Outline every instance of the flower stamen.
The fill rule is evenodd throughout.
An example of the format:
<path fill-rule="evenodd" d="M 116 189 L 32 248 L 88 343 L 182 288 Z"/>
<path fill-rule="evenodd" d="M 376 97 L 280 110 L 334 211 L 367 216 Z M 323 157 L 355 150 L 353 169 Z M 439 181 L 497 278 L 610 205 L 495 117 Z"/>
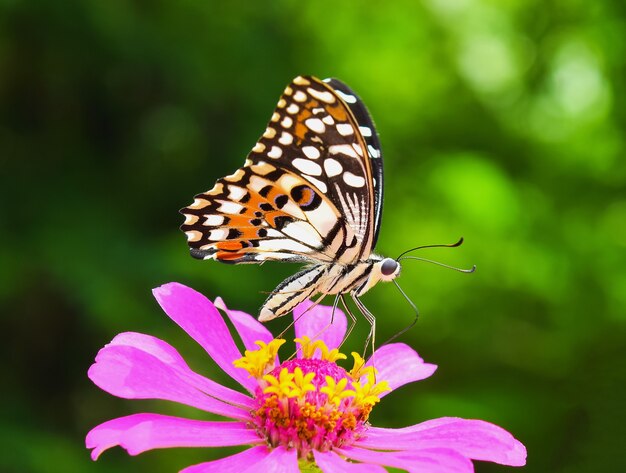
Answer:
<path fill-rule="evenodd" d="M 390 389 L 386 381 L 376 382 L 374 366 L 365 366 L 365 361 L 357 354 L 353 352 L 354 366 L 349 373 L 335 362 L 348 358 L 336 348 L 331 349 L 321 340 L 311 340 L 307 335 L 295 339 L 300 351 L 300 358 L 287 360 L 278 367 L 273 366 L 277 351 L 285 340 L 275 340 L 267 344 L 258 341 L 259 350 L 247 350 L 244 356 L 235 362 L 236 366 L 244 368 L 258 380 L 257 406 L 252 412 L 256 430 L 273 447 L 281 445 L 287 448 L 296 448 L 300 458 L 310 458 L 312 450 L 327 451 L 353 442 L 364 428 L 372 408 L 380 400 L 379 395 Z"/>

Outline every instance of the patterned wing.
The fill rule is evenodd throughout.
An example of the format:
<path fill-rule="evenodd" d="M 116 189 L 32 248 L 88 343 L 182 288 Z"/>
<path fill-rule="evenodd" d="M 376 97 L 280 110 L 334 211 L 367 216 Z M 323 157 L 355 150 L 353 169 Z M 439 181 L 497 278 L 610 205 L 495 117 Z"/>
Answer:
<path fill-rule="evenodd" d="M 338 93 L 351 110 L 359 127 L 359 130 L 365 141 L 372 171 L 373 177 L 372 183 L 374 190 L 375 209 L 374 214 L 374 233 L 371 245 L 372 250 L 375 247 L 382 219 L 383 193 L 384 189 L 382 151 L 378 135 L 375 128 L 373 121 L 364 103 L 359 98 L 347 85 L 336 79 L 332 78 L 323 80 L 327 83 Z"/>
<path fill-rule="evenodd" d="M 367 113 L 348 105 L 361 103 L 341 82 L 334 81 L 338 89 L 313 77 L 297 77 L 285 90 L 264 133 L 249 155 L 245 165 L 230 176 L 220 179 L 210 191 L 196 196 L 194 203 L 180 211 L 187 217 L 181 228 L 187 235 L 193 257 L 235 263 L 246 263 L 276 260 L 350 263 L 368 257 L 374 242 L 378 225 L 373 220 L 379 218 L 381 194 L 374 192 L 374 171 L 382 176 L 381 168 L 371 167 L 380 152 L 376 142 L 365 138 L 377 135 Z M 355 116 L 367 118 L 362 125 Z M 375 185 L 382 188 L 380 177 Z"/>

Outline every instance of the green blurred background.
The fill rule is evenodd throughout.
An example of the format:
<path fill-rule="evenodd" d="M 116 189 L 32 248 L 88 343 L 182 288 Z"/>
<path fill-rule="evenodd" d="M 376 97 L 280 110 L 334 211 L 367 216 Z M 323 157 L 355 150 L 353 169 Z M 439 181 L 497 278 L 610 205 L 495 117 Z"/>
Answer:
<path fill-rule="evenodd" d="M 224 455 L 225 451 L 194 449 L 154 451 L 132 459 L 118 448 L 92 463 L 84 446 L 84 434 L 98 422 L 133 412 L 152 411 L 211 418 L 199 412 L 163 402 L 119 400 L 99 390 L 85 376 L 98 349 L 120 331 L 134 330 L 157 335 L 176 345 L 195 370 L 227 382 L 193 342 L 160 311 L 149 289 L 174 279 L 214 297 L 221 294 L 231 306 L 255 313 L 269 290 L 297 269 L 294 265 L 230 266 L 191 259 L 181 232 L 178 209 L 240 165 L 262 131 L 284 86 L 297 74 L 338 77 L 359 93 L 376 121 L 385 154 L 386 202 L 378 252 L 392 257 L 413 246 L 467 239 L 460 249 L 426 250 L 419 255 L 465 267 L 477 264 L 476 274 L 464 275 L 419 262 L 406 262 L 399 283 L 421 309 L 421 320 L 403 339 L 440 368 L 431 379 L 401 389 L 373 412 L 373 424 L 393 427 L 447 415 L 487 419 L 508 429 L 529 447 L 527 472 L 626 472 L 626 363 L 626 170 L 624 130 L 626 126 L 626 5 L 623 1 L 587 2 L 576 0 L 440 0 L 381 2 L 275 2 L 39 0 L 1 0 L 0 5 L 0 135 L 1 189 L 0 299 L 2 303 L 0 465 L 1 472 L 167 472 Z M 411 309 L 392 285 L 379 285 L 364 299 L 379 320 L 381 342 L 411 322 Z M 368 327 L 361 321 L 347 348 L 359 350 Z M 512 471 L 505 467 L 477 463 L 478 472 Z M 278 320 L 271 329 L 282 330 L 288 320 Z"/>

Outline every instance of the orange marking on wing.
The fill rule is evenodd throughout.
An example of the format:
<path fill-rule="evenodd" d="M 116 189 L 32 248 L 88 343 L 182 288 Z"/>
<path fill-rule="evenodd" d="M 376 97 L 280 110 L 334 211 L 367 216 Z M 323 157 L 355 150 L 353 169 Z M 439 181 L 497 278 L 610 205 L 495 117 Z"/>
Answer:
<path fill-rule="evenodd" d="M 219 260 L 228 260 L 226 261 L 236 260 L 241 258 L 245 255 L 241 253 L 221 252 L 217 252 L 215 257 Z"/>
<path fill-rule="evenodd" d="M 228 225 L 229 227 L 242 228 L 253 226 L 250 222 L 256 217 L 248 215 L 247 211 L 246 214 L 242 214 L 235 216 L 229 216 L 230 218 Z"/>
<path fill-rule="evenodd" d="M 232 251 L 236 251 L 241 250 L 243 246 L 240 241 L 232 240 L 234 241 L 221 241 L 216 244 L 216 246 L 219 250 Z"/>
<path fill-rule="evenodd" d="M 250 198 L 246 204 L 247 206 L 255 208 L 259 208 L 260 204 L 261 204 L 266 201 L 266 199 L 262 197 L 257 193 L 252 191 L 250 191 Z"/>
<path fill-rule="evenodd" d="M 241 237 L 243 239 L 254 239 L 258 238 L 257 231 L 259 227 L 250 227 L 246 228 L 241 228 L 240 230 L 242 234 Z"/>
<path fill-rule="evenodd" d="M 298 140 L 303 140 L 308 129 L 304 124 L 305 120 L 312 116 L 312 114 L 310 110 L 304 107 L 298 114 L 296 118 L 296 124 L 294 134 Z"/>
<path fill-rule="evenodd" d="M 340 105 L 336 105 L 338 106 L 327 107 L 327 109 L 330 114 L 336 121 L 343 122 L 347 121 L 347 115 L 345 109 Z"/>

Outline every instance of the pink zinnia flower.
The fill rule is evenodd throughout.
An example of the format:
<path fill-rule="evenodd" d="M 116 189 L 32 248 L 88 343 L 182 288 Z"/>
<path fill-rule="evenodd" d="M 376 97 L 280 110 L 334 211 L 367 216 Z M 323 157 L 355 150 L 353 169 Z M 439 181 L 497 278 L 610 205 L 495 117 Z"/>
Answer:
<path fill-rule="evenodd" d="M 225 387 L 192 371 L 174 348 L 160 339 L 139 333 L 121 333 L 101 350 L 89 371 L 89 378 L 103 390 L 120 397 L 132 399 L 162 399 L 177 402 L 232 419 L 228 421 L 193 420 L 150 413 L 136 414 L 111 420 L 92 429 L 85 440 L 94 460 L 105 450 L 118 445 L 135 455 L 151 449 L 174 447 L 217 447 L 246 445 L 251 447 L 232 456 L 184 468 L 183 473 L 226 472 L 296 472 L 315 463 L 323 473 L 385 472 L 384 465 L 415 472 L 434 473 L 473 472 L 472 459 L 516 466 L 525 465 L 525 447 L 504 429 L 483 421 L 454 418 L 440 418 L 399 429 L 375 428 L 368 423 L 369 412 L 383 397 L 402 385 L 429 377 L 437 367 L 424 362 L 408 345 L 398 343 L 381 346 L 367 363 L 354 352 L 354 367 L 348 371 L 335 362 L 347 358 L 337 350 L 346 332 L 346 317 L 337 309 L 332 325 L 326 330 L 332 307 L 318 306 L 299 317 L 311 304 L 303 303 L 295 310 L 298 351 L 295 358 L 280 363 L 276 353 L 284 340 L 275 340 L 267 329 L 251 316 L 240 311 L 228 310 L 219 298 L 214 304 L 193 289 L 172 282 L 154 290 L 155 297 L 166 313 L 206 350 L 210 357 L 227 373 L 245 388 L 246 394 Z M 243 357 L 216 306 L 221 308 L 236 329 L 246 349 Z"/>

